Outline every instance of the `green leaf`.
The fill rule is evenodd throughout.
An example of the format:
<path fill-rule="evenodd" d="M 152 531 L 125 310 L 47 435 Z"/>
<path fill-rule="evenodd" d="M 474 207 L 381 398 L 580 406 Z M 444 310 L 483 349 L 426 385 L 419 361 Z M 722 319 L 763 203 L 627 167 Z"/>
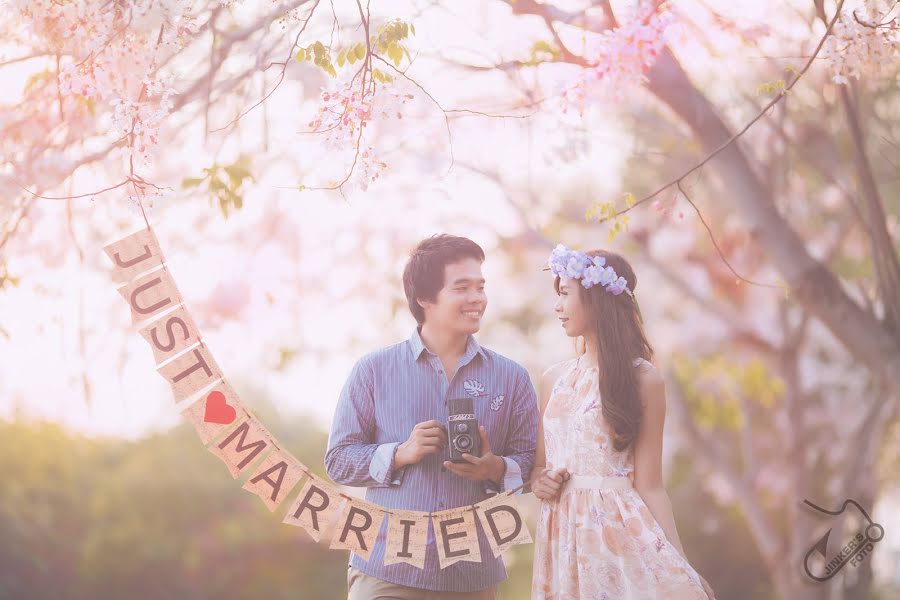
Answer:
<path fill-rule="evenodd" d="M 395 44 L 391 44 L 388 48 L 388 55 L 390 59 L 394 62 L 396 66 L 399 66 L 402 60 L 403 55 L 403 51 L 399 46 Z"/>
<path fill-rule="evenodd" d="M 366 57 L 366 46 L 361 43 L 355 47 L 355 52 L 357 59 L 361 60 Z"/>
<path fill-rule="evenodd" d="M 240 182 L 244 179 L 247 178 L 253 179 L 252 175 L 247 167 L 239 162 L 224 167 L 225 172 L 229 175 L 229 177 Z"/>
<path fill-rule="evenodd" d="M 336 77 L 337 74 L 335 69 L 333 65 L 329 64 L 325 67 L 326 72 L 330 74 L 332 77 Z"/>
<path fill-rule="evenodd" d="M 339 53 L 337 57 L 337 63 L 339 67 L 343 67 L 344 63 L 345 65 L 347 51 L 345 50 L 347 49 L 342 49 Z"/>
<path fill-rule="evenodd" d="M 544 40 L 538 40 L 531 46 L 531 59 L 525 64 L 536 65 L 543 62 L 560 60 L 561 52 L 548 42 Z"/>
<path fill-rule="evenodd" d="M 298 62 L 304 62 L 307 58 L 307 53 L 305 49 L 301 48 L 302 49 L 299 49 L 295 57 Z"/>
<path fill-rule="evenodd" d="M 232 186 L 237 187 L 243 185 L 245 179 L 253 179 L 253 175 L 248 171 L 242 167 L 233 165 L 229 167 L 225 167 L 225 171 L 228 175 L 228 177 L 231 181 Z"/>
<path fill-rule="evenodd" d="M 199 186 L 203 182 L 205 178 L 184 178 L 181 184 L 183 189 L 187 189 Z"/>
<path fill-rule="evenodd" d="M 416 33 L 414 24 L 410 23 L 409 28 L 410 26 L 410 30 L 414 36 Z"/>

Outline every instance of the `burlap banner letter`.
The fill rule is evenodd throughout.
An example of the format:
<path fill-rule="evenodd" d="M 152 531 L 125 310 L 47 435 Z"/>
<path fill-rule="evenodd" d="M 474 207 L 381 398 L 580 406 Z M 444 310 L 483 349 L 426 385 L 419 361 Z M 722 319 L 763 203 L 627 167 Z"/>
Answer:
<path fill-rule="evenodd" d="M 220 442 L 210 447 L 210 451 L 217 456 L 225 463 L 233 477 L 237 478 L 261 453 L 271 446 L 269 433 L 254 419 L 245 412 L 242 416 L 246 419 Z"/>
<path fill-rule="evenodd" d="M 383 509 L 378 505 L 355 498 L 345 503 L 336 520 L 336 534 L 330 545 L 330 549 L 349 549 L 368 561 L 372 547 L 377 537 L 385 514 Z"/>
<path fill-rule="evenodd" d="M 334 520 L 342 506 L 344 499 L 334 487 L 315 475 L 310 475 L 297 498 L 288 512 L 283 522 L 292 525 L 302 527 L 317 543 L 321 540 L 323 532 Z"/>
<path fill-rule="evenodd" d="M 481 562 L 480 551 L 475 521 L 474 511 L 469 507 L 462 507 L 431 514 L 437 546 L 440 568 L 443 569 L 459 561 Z"/>
<path fill-rule="evenodd" d="M 274 511 L 296 485 L 304 476 L 305 470 L 288 454 L 280 450 L 275 450 L 265 459 L 242 488 L 259 496 L 270 510 Z"/>
<path fill-rule="evenodd" d="M 201 344 L 156 370 L 170 383 L 176 403 L 183 401 L 216 381 L 222 378 L 221 370 L 213 358 L 207 347 Z"/>
<path fill-rule="evenodd" d="M 141 335 L 148 343 L 153 351 L 155 361 L 157 365 L 177 355 L 200 341 L 199 329 L 183 305 L 139 330 Z"/>
<path fill-rule="evenodd" d="M 412 511 L 400 511 L 392 509 L 388 519 L 387 539 L 384 560 L 385 565 L 404 563 L 423 569 L 425 561 L 429 517 L 428 513 Z"/>
<path fill-rule="evenodd" d="M 113 281 L 119 283 L 127 282 L 142 273 L 161 266 L 164 260 L 156 237 L 150 229 L 143 229 L 137 232 L 104 247 L 105 251 L 115 265 L 112 274 Z"/>
<path fill-rule="evenodd" d="M 500 494 L 476 505 L 476 511 L 495 558 L 512 546 L 519 544 L 526 544 L 532 542 L 530 534 L 517 508 L 516 502 L 513 496 L 509 494 Z"/>
<path fill-rule="evenodd" d="M 137 279 L 119 288 L 118 291 L 129 304 L 131 309 L 132 324 L 137 324 L 148 320 L 163 312 L 171 309 L 183 302 L 168 269 L 161 269 L 142 275 Z"/>
<path fill-rule="evenodd" d="M 208 392 L 195 402 L 182 411 L 182 415 L 191 422 L 204 445 L 208 444 L 231 426 L 237 420 L 238 412 L 242 408 L 239 398 L 231 386 L 225 380 L 221 380 Z"/>

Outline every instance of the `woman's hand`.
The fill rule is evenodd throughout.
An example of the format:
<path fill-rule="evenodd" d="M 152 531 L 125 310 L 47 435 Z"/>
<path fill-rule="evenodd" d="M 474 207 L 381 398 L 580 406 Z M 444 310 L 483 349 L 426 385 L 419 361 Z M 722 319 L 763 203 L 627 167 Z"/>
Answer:
<path fill-rule="evenodd" d="M 703 577 L 698 574 L 701 580 L 704 590 L 708 596 L 709 600 L 715 600 L 715 596 L 713 591 L 711 587 L 708 583 Z"/>
<path fill-rule="evenodd" d="M 564 467 L 552 469 L 545 468 L 535 482 L 532 483 L 531 488 L 536 497 L 544 501 L 550 501 L 555 500 L 559 496 L 563 483 L 568 479 L 569 475 L 568 470 Z"/>

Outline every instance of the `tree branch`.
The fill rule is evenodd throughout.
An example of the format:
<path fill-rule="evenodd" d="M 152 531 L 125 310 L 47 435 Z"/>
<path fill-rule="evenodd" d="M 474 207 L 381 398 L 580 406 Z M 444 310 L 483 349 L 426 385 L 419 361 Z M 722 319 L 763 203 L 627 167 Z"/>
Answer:
<path fill-rule="evenodd" d="M 234 119 L 224 126 L 211 131 L 214 133 L 224 130 L 234 125 L 244 116 L 262 104 L 277 91 L 284 80 L 287 67 L 293 55 L 295 47 L 297 48 L 300 36 L 303 34 L 310 22 L 321 0 L 314 0 L 314 3 L 302 26 L 295 37 L 293 42 L 282 64 L 282 68 L 277 81 L 270 91 L 264 95 L 261 99 L 247 109 L 238 114 Z M 213 65 L 209 71 L 212 72 Z M 217 69 L 219 65 L 215 65 Z"/>
<path fill-rule="evenodd" d="M 210 70 L 218 69 L 230 53 L 233 46 L 250 38 L 258 31 L 267 27 L 273 22 L 288 12 L 312 0 L 290 0 L 279 5 L 249 25 L 241 29 L 222 35 L 222 40 L 214 59 L 210 61 Z M 172 113 L 176 112 L 193 100 L 206 85 L 205 78 L 201 76 L 194 80 L 193 84 L 179 94 L 173 105 Z"/>

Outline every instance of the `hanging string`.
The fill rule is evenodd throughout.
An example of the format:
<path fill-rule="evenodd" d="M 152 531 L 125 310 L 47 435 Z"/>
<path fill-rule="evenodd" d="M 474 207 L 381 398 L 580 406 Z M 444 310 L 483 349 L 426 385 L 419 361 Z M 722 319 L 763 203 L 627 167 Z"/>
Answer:
<path fill-rule="evenodd" d="M 137 197 L 138 204 L 141 211 L 147 229 L 151 231 L 151 228 L 145 211 L 143 205 L 140 193 L 135 197 Z"/>

